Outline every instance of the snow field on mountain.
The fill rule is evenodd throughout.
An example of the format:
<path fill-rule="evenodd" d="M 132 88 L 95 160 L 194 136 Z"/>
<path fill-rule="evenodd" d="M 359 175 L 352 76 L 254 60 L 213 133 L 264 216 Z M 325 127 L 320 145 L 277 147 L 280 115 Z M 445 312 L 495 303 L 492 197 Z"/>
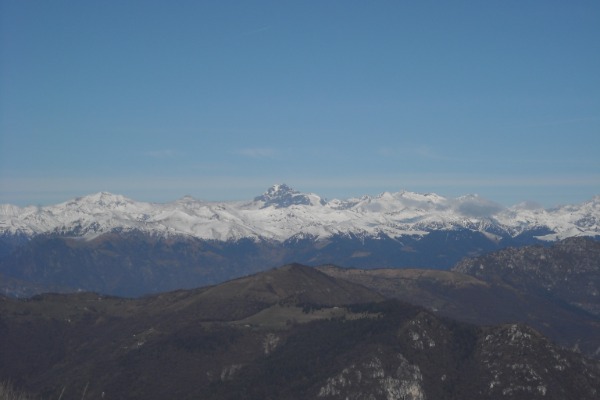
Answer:
<path fill-rule="evenodd" d="M 515 236 L 532 229 L 546 229 L 553 232 L 542 239 L 555 240 L 573 236 L 600 236 L 600 196 L 580 205 L 568 205 L 549 210 L 522 204 L 507 208 L 475 195 L 468 195 L 451 200 L 435 194 L 422 194 L 404 191 L 396 193 L 384 192 L 378 196 L 326 201 L 317 195 L 300 193 L 284 185 L 276 185 L 252 201 L 236 202 L 204 202 L 188 196 L 170 203 L 156 203 L 138 202 L 120 195 L 102 192 L 46 207 L 19 207 L 11 205 L 0 205 L 0 234 L 23 234 L 28 236 L 53 233 L 91 238 L 103 233 L 114 231 L 139 231 L 160 236 L 181 235 L 210 240 L 237 240 L 245 238 L 283 241 L 298 235 L 324 239 L 333 235 L 381 236 L 398 237 L 408 235 L 425 235 L 430 231 L 466 229 L 484 232 L 487 236 L 496 238 L 500 235 Z"/>

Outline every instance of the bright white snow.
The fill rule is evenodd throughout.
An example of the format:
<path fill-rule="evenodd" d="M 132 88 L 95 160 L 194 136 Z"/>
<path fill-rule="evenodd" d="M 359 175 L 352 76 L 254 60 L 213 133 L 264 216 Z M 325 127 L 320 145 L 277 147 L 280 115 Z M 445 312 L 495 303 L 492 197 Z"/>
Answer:
<path fill-rule="evenodd" d="M 434 194 L 422 194 L 404 191 L 350 199 L 325 201 L 315 194 L 299 193 L 285 185 L 276 185 L 252 201 L 240 202 L 203 202 L 188 196 L 170 203 L 154 203 L 138 202 L 120 195 L 102 192 L 48 207 L 19 207 L 11 205 L 0 205 L 0 234 L 24 234 L 30 236 L 46 233 L 58 233 L 89 238 L 114 230 L 125 231 L 136 230 L 160 236 L 182 235 L 205 239 L 234 240 L 245 238 L 283 241 L 292 237 L 326 238 L 338 234 L 352 234 L 360 236 L 378 236 L 383 234 L 393 237 L 408 235 L 424 235 L 433 230 L 469 229 L 484 232 L 489 238 L 497 238 L 498 234 L 514 236 L 531 229 L 547 228 L 555 233 L 541 237 L 545 240 L 555 240 L 573 236 L 600 236 L 600 195 L 581 205 L 570 205 L 548 210 L 523 204 L 507 208 L 473 195 L 450 199 Z"/>

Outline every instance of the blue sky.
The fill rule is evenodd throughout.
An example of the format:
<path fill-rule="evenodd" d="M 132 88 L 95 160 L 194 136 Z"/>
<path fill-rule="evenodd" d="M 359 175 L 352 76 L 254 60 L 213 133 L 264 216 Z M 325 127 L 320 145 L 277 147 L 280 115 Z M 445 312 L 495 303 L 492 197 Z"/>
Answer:
<path fill-rule="evenodd" d="M 453 197 L 473 192 L 508 206 L 527 199 L 548 206 L 587 201 L 600 192 L 600 2 L 594 1 L 152 1 L 34 1 L 0 0 L 0 204 L 50 204 L 98 191 L 109 191 L 146 201 L 171 201 L 188 194 L 204 200 L 250 199 L 275 183 L 285 182 L 299 190 L 337 199 L 403 189 Z"/>

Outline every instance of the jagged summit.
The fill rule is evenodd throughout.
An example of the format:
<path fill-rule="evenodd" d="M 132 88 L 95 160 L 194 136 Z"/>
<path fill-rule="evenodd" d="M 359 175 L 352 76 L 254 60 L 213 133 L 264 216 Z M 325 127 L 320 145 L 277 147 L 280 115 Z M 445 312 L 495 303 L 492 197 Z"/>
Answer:
<path fill-rule="evenodd" d="M 255 201 L 268 201 L 276 199 L 284 198 L 295 194 L 299 194 L 299 192 L 295 190 L 283 182 L 282 184 L 276 184 L 267 189 L 262 195 L 255 198 Z"/>
<path fill-rule="evenodd" d="M 284 183 L 274 185 L 271 187 L 264 193 L 260 196 L 255 197 L 254 201 L 260 201 L 264 202 L 263 208 L 273 206 L 276 208 L 283 208 L 295 205 L 314 205 L 318 204 L 323 205 L 327 203 L 315 194 L 305 194 L 295 190 L 286 184 Z"/>

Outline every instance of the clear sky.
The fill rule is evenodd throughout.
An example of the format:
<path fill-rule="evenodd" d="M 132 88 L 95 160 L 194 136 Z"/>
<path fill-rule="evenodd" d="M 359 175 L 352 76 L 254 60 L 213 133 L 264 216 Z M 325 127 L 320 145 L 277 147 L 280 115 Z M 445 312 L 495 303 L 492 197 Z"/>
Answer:
<path fill-rule="evenodd" d="M 99 191 L 111 191 L 143 201 L 171 201 L 188 194 L 204 200 L 251 199 L 275 183 L 286 183 L 299 190 L 316 193 L 330 199 L 403 190 L 437 193 L 451 198 L 472 192 L 508 206 L 528 199 L 548 206 L 586 201 L 600 193 L 600 1 L 586 1 L 330 1 L 198 1 L 0 0 L 0 204 L 52 204 Z"/>

